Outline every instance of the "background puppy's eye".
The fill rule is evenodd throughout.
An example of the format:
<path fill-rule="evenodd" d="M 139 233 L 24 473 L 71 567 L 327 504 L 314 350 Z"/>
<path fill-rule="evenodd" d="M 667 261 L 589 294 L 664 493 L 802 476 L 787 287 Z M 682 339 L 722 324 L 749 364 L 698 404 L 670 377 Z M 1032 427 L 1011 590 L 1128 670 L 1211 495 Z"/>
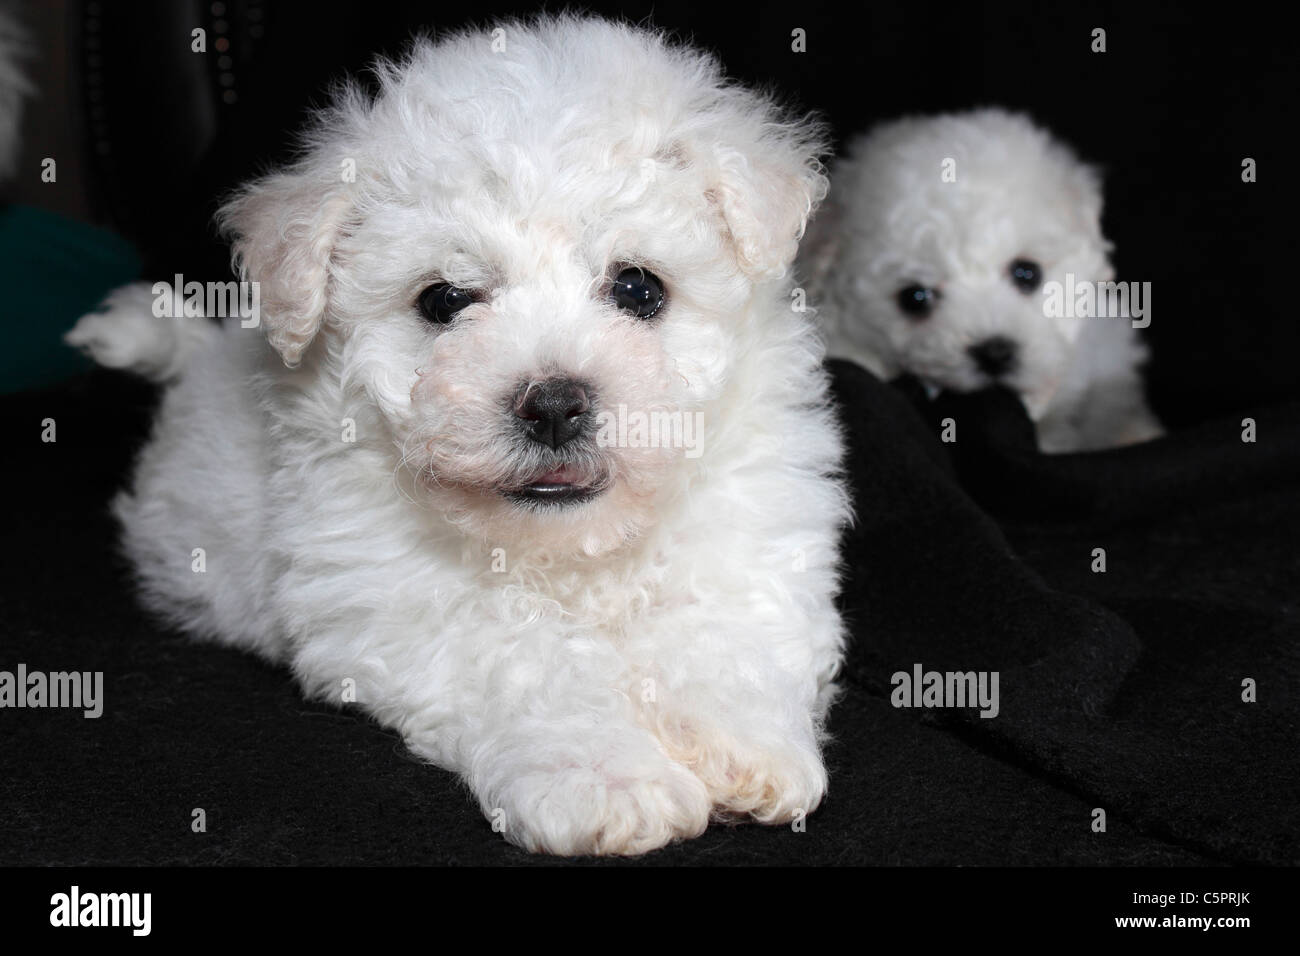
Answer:
<path fill-rule="evenodd" d="M 906 314 L 914 318 L 925 318 L 931 313 L 938 299 L 937 290 L 913 284 L 905 287 L 898 292 L 897 301 L 899 308 Z"/>
<path fill-rule="evenodd" d="M 444 283 L 436 283 L 426 288 L 417 299 L 417 307 L 424 318 L 434 323 L 445 324 L 451 321 L 454 315 L 475 302 L 475 297 L 472 292 Z"/>
<path fill-rule="evenodd" d="M 1032 293 L 1038 288 L 1042 280 L 1042 271 L 1040 266 L 1036 261 L 1025 259 L 1016 259 L 1010 265 L 1008 271 L 1010 279 L 1017 288 L 1025 293 Z"/>
<path fill-rule="evenodd" d="M 662 306 L 665 300 L 665 293 L 662 282 L 656 275 L 638 267 L 626 267 L 618 271 L 611 286 L 610 296 L 615 305 L 620 309 L 642 319 L 647 319 L 654 315 Z"/>

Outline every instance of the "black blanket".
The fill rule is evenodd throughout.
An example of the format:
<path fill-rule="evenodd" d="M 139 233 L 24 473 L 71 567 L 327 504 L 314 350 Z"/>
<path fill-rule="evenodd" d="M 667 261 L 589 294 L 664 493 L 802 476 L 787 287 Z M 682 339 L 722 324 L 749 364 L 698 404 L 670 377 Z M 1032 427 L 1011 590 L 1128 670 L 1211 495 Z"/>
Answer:
<path fill-rule="evenodd" d="M 926 402 L 904 383 L 886 387 L 856 366 L 836 362 L 835 391 L 847 432 L 857 521 L 844 540 L 844 610 L 853 635 L 832 727 L 830 796 L 802 829 L 715 825 L 703 838 L 645 857 L 645 863 L 944 864 L 1178 864 L 1300 861 L 1300 761 L 1296 599 L 1300 574 L 1300 405 L 1254 411 L 1257 441 L 1243 443 L 1240 417 L 1212 421 L 1143 447 L 1049 459 L 1034 452 L 1032 429 L 1015 399 L 1002 391 Z M 137 607 L 106 507 L 143 439 L 155 396 L 149 387 L 97 371 L 54 389 L 7 397 L 0 408 L 12 447 L 6 465 L 13 508 L 5 535 L 0 669 L 104 671 L 106 704 L 99 720 L 68 711 L 0 709 L 0 864 L 545 863 L 503 843 L 453 776 L 412 759 L 396 736 L 358 714 L 302 702 L 287 673 L 238 653 L 190 641 L 153 621 Z M 894 706 L 895 674 L 919 667 L 926 671 L 998 671 L 999 713 Z M 938 438 L 945 418 L 956 430 L 956 443 Z M 51 418 L 57 441 L 41 441 Z M 192 827 L 201 808 L 207 831 Z"/>

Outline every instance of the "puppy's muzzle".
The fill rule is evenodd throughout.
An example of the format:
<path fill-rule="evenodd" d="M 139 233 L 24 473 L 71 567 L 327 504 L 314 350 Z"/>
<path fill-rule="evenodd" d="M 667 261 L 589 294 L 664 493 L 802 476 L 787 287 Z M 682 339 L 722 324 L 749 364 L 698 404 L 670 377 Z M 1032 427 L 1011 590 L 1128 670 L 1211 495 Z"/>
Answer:
<path fill-rule="evenodd" d="M 584 433 L 589 426 L 591 418 L 591 405 L 588 388 L 582 383 L 569 379 L 553 378 L 538 382 L 533 382 L 521 389 L 514 402 L 514 412 L 520 428 L 528 438 L 556 450 Z"/>

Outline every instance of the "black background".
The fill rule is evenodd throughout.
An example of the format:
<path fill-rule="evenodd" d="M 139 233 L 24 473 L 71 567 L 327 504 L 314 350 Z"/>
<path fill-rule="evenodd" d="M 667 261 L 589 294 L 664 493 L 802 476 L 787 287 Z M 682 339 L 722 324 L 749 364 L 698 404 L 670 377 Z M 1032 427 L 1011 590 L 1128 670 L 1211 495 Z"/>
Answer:
<path fill-rule="evenodd" d="M 1254 9 L 1167 3 L 980 4 L 938 5 L 923 3 L 709 5 L 673 1 L 569 6 L 653 23 L 717 52 L 733 76 L 778 90 L 787 101 L 825 113 L 841 142 L 874 122 L 901 114 L 996 104 L 1029 111 L 1106 171 L 1105 231 L 1115 243 L 1119 278 L 1153 283 L 1151 398 L 1161 418 L 1174 427 L 1300 394 L 1293 364 L 1300 351 L 1300 332 L 1288 294 L 1297 242 L 1286 143 L 1297 80 L 1295 54 L 1281 25 Z M 536 10 L 536 6 L 410 2 L 232 2 L 85 4 L 90 27 L 72 31 L 94 93 L 83 83 L 73 110 L 98 109 L 83 124 L 86 148 L 93 158 L 90 188 L 93 209 L 144 249 L 148 275 L 224 275 L 227 255 L 209 224 L 220 194 L 292 153 L 294 135 L 312 105 L 325 101 L 330 81 L 363 71 L 375 53 L 399 54 L 415 30 L 433 31 Z M 209 53 L 196 62 L 187 38 L 195 23 L 208 26 Z M 1247 156 L 1258 162 L 1258 182 L 1242 183 L 1241 162 Z M 791 31 L 806 30 L 807 52 L 791 52 Z M 1106 29 L 1106 53 L 1092 53 L 1092 30 Z M 220 71 L 218 41 L 225 39 L 233 66 Z"/>
<path fill-rule="evenodd" d="M 719 52 L 733 74 L 826 113 L 841 138 L 896 114 L 997 103 L 1026 109 L 1108 170 L 1107 223 L 1122 278 L 1154 282 L 1152 391 L 1158 411 L 1177 428 L 1168 440 L 1089 456 L 1038 457 L 1024 413 L 1007 393 L 959 397 L 962 442 L 944 447 L 900 395 L 844 362 L 833 366 L 859 523 L 844 537 L 844 613 L 852 632 L 842 699 L 832 711 L 831 794 L 804 834 L 784 828 L 724 827 L 645 859 L 649 863 L 1008 865 L 1291 863 L 1300 860 L 1297 748 L 1300 414 L 1293 366 L 1300 342 L 1287 290 L 1295 245 L 1284 125 L 1293 121 L 1294 58 L 1280 24 L 1165 6 L 1038 8 L 873 4 L 858 11 L 776 3 L 731 10 L 660 2 L 653 20 Z M 8 465 L 14 508 L 0 562 L 5 665 L 105 671 L 109 706 L 102 722 L 31 709 L 5 712 L 0 775 L 0 865 L 554 863 L 505 845 L 455 777 L 415 761 L 394 733 L 354 712 L 302 701 L 288 674 L 152 622 L 136 604 L 106 506 L 145 436 L 157 393 L 137 381 L 102 371 L 0 402 L 0 429 L 27 442 Z M 463 23 L 466 8 L 428 4 L 225 3 L 219 16 L 209 3 L 72 4 L 69 39 L 75 96 L 34 109 L 28 129 L 67 119 L 84 149 L 86 217 L 115 227 L 141 245 L 150 276 L 222 277 L 228 259 L 209 222 L 221 193 L 291 152 L 293 133 L 333 79 L 403 45 L 411 29 Z M 935 719 L 889 706 L 888 675 L 911 663 L 1005 671 L 1008 694 L 999 721 Z M 1127 896 L 1092 896 L 1094 917 L 1128 913 Z M 1259 414 L 1260 442 L 1241 442 L 1238 407 Z M 1136 878 L 1132 889 L 1171 891 L 1200 885 Z M 189 53 L 189 30 L 207 24 L 209 54 Z M 1241 704 L 1241 678 L 1259 678 L 1259 703 Z M 1112 571 L 1091 573 L 1092 548 L 1107 547 Z M 192 807 L 208 808 L 209 833 L 190 832 Z M 216 41 L 224 37 L 233 63 L 224 86 Z M 56 418 L 59 442 L 39 444 L 39 424 Z M 1240 161 L 1257 159 L 1260 182 L 1241 183 Z M 1108 53 L 1088 52 L 1095 26 L 1107 29 Z M 1105 836 L 1089 827 L 1095 807 L 1111 811 Z M 790 52 L 790 30 L 807 30 L 808 53 Z"/>

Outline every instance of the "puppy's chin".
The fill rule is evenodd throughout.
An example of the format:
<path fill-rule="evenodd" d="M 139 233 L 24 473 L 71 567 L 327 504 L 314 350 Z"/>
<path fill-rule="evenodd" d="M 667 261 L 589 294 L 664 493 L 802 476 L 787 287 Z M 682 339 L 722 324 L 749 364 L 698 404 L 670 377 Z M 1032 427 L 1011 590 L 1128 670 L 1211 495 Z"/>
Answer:
<path fill-rule="evenodd" d="M 1028 383 L 1011 380 L 1003 383 L 1017 394 L 1031 420 L 1038 421 L 1044 416 L 1059 388 L 1061 378 L 1057 377 Z M 984 377 L 972 377 L 959 381 L 947 383 L 939 379 L 915 375 L 928 396 L 932 399 L 942 392 L 971 393 L 987 388 L 997 383 Z"/>
<path fill-rule="evenodd" d="M 1061 387 L 1065 374 L 1064 369 L 1049 371 L 1041 370 L 1036 375 L 1026 376 L 1013 384 L 1031 420 L 1038 421 L 1043 418 Z"/>
<path fill-rule="evenodd" d="M 1031 420 L 1038 421 L 1044 416 L 1056 392 L 1056 385 L 1049 387 L 1019 392 L 1021 399 Z"/>
<path fill-rule="evenodd" d="M 431 476 L 421 481 L 422 491 L 449 522 L 466 535 L 517 556 L 540 552 L 553 557 L 564 555 L 594 557 L 612 552 L 640 536 L 654 522 L 659 490 L 657 482 L 616 477 L 611 471 L 580 471 L 569 466 L 559 466 L 548 471 L 499 484 L 485 485 L 456 481 L 452 476 Z"/>

